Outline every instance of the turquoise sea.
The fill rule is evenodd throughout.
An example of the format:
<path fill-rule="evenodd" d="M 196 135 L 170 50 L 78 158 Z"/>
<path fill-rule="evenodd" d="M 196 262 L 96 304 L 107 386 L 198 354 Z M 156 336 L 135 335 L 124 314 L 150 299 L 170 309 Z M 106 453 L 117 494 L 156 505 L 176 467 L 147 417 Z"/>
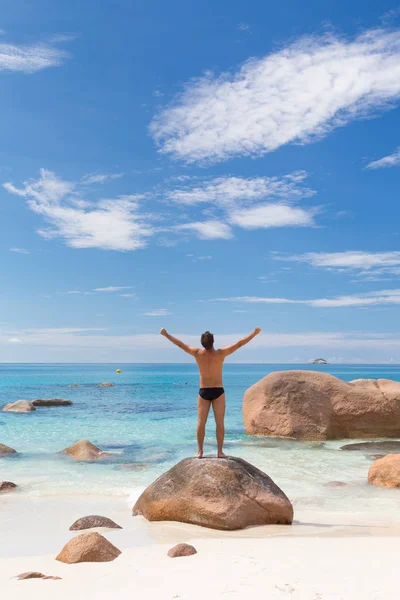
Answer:
<path fill-rule="evenodd" d="M 20 493 L 32 497 L 89 494 L 132 497 L 179 460 L 196 452 L 195 438 L 198 380 L 196 366 L 189 364 L 138 364 L 126 365 L 98 364 L 4 364 L 0 366 L 0 406 L 21 399 L 58 397 L 73 400 L 72 407 L 43 408 L 28 414 L 0 413 L 0 442 L 15 448 L 20 454 L 0 461 L 0 479 L 19 483 Z M 367 473 L 372 459 L 362 453 L 340 451 L 341 441 L 318 443 L 248 437 L 244 433 L 241 412 L 243 394 L 248 387 L 272 371 L 301 368 L 326 371 L 347 381 L 358 378 L 385 378 L 400 381 L 400 366 L 364 365 L 332 365 L 324 366 L 227 364 L 224 380 L 227 396 L 226 437 L 226 453 L 241 456 L 267 472 L 289 496 L 298 509 L 340 511 L 351 511 L 356 501 L 358 511 L 372 512 L 376 519 L 397 519 L 398 491 L 377 489 L 367 484 Z M 112 453 L 110 458 L 91 463 L 78 462 L 57 452 L 83 438 L 88 439 L 104 450 Z M 206 453 L 215 453 L 214 424 L 211 413 L 207 433 Z M 325 485 L 334 479 L 349 484 L 342 488 L 330 488 Z M 99 389 L 98 384 L 107 381 L 114 383 L 115 387 Z M 115 371 L 119 366 L 123 370 L 119 376 Z"/>

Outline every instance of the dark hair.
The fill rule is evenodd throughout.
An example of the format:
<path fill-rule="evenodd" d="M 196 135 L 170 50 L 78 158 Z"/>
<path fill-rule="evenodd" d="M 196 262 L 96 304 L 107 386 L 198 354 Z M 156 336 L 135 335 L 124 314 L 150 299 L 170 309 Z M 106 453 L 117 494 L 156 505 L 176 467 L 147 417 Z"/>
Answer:
<path fill-rule="evenodd" d="M 208 331 L 207 331 L 201 335 L 201 343 L 203 347 L 207 350 L 209 350 L 213 348 L 214 342 L 214 338 L 213 334 Z"/>

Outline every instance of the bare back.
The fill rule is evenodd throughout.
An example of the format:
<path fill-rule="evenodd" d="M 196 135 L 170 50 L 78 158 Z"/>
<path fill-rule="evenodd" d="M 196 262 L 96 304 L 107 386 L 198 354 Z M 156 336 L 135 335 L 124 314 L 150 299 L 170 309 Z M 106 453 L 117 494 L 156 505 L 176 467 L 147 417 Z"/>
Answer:
<path fill-rule="evenodd" d="M 200 388 L 217 387 L 223 387 L 222 376 L 223 365 L 225 357 L 224 353 L 220 350 L 213 349 L 209 350 L 199 349 L 194 355 L 194 357 L 198 366 L 200 374 Z"/>

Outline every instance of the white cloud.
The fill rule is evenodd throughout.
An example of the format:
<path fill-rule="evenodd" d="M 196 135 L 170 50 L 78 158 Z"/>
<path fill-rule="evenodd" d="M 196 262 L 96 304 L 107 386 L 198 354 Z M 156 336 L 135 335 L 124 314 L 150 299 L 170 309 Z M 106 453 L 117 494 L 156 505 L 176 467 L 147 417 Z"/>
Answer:
<path fill-rule="evenodd" d="M 110 181 L 123 177 L 124 173 L 107 174 L 97 173 L 91 173 L 84 175 L 81 179 L 81 184 L 85 185 L 96 184 L 96 183 L 103 184 Z"/>
<path fill-rule="evenodd" d="M 16 337 L 13 337 L 7 340 L 9 341 L 7 342 L 11 343 L 15 343 L 17 344 L 22 343 L 22 340 Z"/>
<path fill-rule="evenodd" d="M 302 185 L 308 176 L 306 171 L 295 171 L 287 175 L 280 177 L 263 177 L 249 178 L 225 176 L 203 181 L 199 183 L 195 180 L 193 185 L 186 185 L 168 192 L 166 198 L 179 204 L 190 205 L 201 203 L 207 203 L 225 207 L 235 206 L 239 203 L 251 203 L 262 199 L 295 200 L 312 196 L 317 192 Z"/>
<path fill-rule="evenodd" d="M 307 226 L 309 227 L 315 225 L 314 220 L 315 210 L 311 209 L 307 210 L 282 204 L 267 204 L 259 206 L 232 211 L 229 217 L 229 221 L 232 225 L 236 225 L 246 229 L 251 229 L 277 227 L 300 226 Z"/>
<path fill-rule="evenodd" d="M 14 71 L 16 72 L 33 73 L 46 68 L 60 66 L 68 56 L 67 53 L 49 45 L 41 44 L 26 46 L 20 46 L 2 43 L 0 46 L 0 70 Z"/>
<path fill-rule="evenodd" d="M 395 289 L 391 290 L 384 290 L 355 295 L 345 295 L 332 298 L 309 299 L 303 300 L 274 297 L 264 297 L 248 296 L 221 298 L 214 299 L 216 301 L 255 304 L 299 304 L 308 305 L 312 307 L 332 308 L 341 307 L 359 307 L 377 305 L 396 305 L 400 304 L 400 289 Z"/>
<path fill-rule="evenodd" d="M 378 160 L 374 161 L 370 163 L 365 167 L 368 169 L 372 169 L 387 168 L 395 166 L 400 166 L 400 147 L 391 155 L 389 155 Z"/>
<path fill-rule="evenodd" d="M 53 172 L 41 168 L 39 180 L 26 182 L 21 190 L 10 183 L 4 184 L 4 188 L 10 192 L 26 198 L 28 206 L 32 211 L 40 215 L 50 224 L 50 228 L 39 230 L 39 234 L 48 239 L 57 238 L 63 239 L 68 246 L 75 248 L 97 248 L 120 251 L 135 250 L 145 247 L 148 239 L 155 232 L 148 222 L 148 215 L 141 215 L 139 211 L 139 201 L 144 195 L 119 196 L 114 199 L 103 199 L 94 204 L 79 200 L 77 184 L 59 179 Z"/>
<path fill-rule="evenodd" d="M 367 31 L 351 40 L 331 35 L 302 38 L 279 51 L 260 58 L 251 58 L 235 72 L 226 72 L 218 76 L 211 73 L 189 82 L 181 95 L 155 117 L 151 125 L 151 131 L 162 152 L 187 161 L 222 161 L 238 155 L 260 156 L 288 143 L 309 143 L 321 138 L 337 127 L 341 127 L 356 119 L 376 114 L 379 110 L 392 107 L 400 98 L 400 30 L 382 28 Z"/>
<path fill-rule="evenodd" d="M 120 294 L 121 297 L 133 298 L 137 298 L 137 295 L 134 293 L 123 293 L 125 294 Z"/>
<path fill-rule="evenodd" d="M 317 268 L 322 268 L 341 271 L 358 271 L 358 274 L 364 277 L 375 278 L 386 273 L 400 275 L 400 251 L 377 252 L 357 251 L 343 251 L 345 252 L 319 253 L 311 252 L 303 254 L 286 257 L 277 253 L 273 253 L 273 258 L 276 260 L 303 262 Z"/>
<path fill-rule="evenodd" d="M 15 253 L 24 254 L 26 255 L 31 253 L 27 250 L 28 249 L 13 247 L 15 248 L 10 248 L 10 251 Z"/>
<path fill-rule="evenodd" d="M 233 237 L 232 230 L 227 224 L 214 220 L 208 220 L 210 221 L 188 223 L 174 227 L 176 231 L 192 231 L 201 239 L 209 240 L 218 239 L 229 239 Z"/>
<path fill-rule="evenodd" d="M 107 287 L 99 288 L 95 288 L 94 291 L 97 292 L 116 292 L 124 290 L 132 289 L 133 286 L 109 286 Z"/>
<path fill-rule="evenodd" d="M 157 317 L 167 316 L 167 315 L 171 314 L 167 309 L 163 308 L 159 309 L 154 309 L 147 312 L 143 313 L 144 316 Z"/>
<path fill-rule="evenodd" d="M 237 27 L 238 30 L 241 31 L 249 31 L 250 29 L 250 25 L 247 24 L 242 22 Z"/>

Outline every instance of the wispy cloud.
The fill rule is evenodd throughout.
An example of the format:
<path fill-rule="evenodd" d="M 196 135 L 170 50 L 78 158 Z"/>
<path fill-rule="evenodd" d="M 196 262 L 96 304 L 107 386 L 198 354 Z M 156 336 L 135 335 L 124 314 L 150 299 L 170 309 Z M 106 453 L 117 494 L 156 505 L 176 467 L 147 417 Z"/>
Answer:
<path fill-rule="evenodd" d="M 170 314 L 171 314 L 167 309 L 163 308 L 159 309 L 154 309 L 143 313 L 144 316 L 155 317 L 159 317 L 166 316 Z"/>
<path fill-rule="evenodd" d="M 388 274 L 400 275 L 400 251 L 379 252 L 357 251 L 343 251 L 345 252 L 319 253 L 311 252 L 303 254 L 290 256 L 285 256 L 278 253 L 271 254 L 275 260 L 279 260 L 306 263 L 313 267 L 331 270 L 354 272 L 363 277 L 377 277 Z"/>
<path fill-rule="evenodd" d="M 107 287 L 99 288 L 95 288 L 94 291 L 97 292 L 116 292 L 124 290 L 132 289 L 133 286 L 109 286 Z"/>
<path fill-rule="evenodd" d="M 139 208 L 139 200 L 143 199 L 143 195 L 133 195 L 119 196 L 114 199 L 104 199 L 92 204 L 79 198 L 79 190 L 76 183 L 65 181 L 59 178 L 51 171 L 40 169 L 40 179 L 26 182 L 22 188 L 17 188 L 11 183 L 4 184 L 4 188 L 11 193 L 16 194 L 27 199 L 27 205 L 34 212 L 42 216 L 51 226 L 47 229 L 39 230 L 39 234 L 47 239 L 60 238 L 69 246 L 75 248 L 98 248 L 106 250 L 116 250 L 123 251 L 140 249 L 146 246 L 148 238 L 153 235 L 154 230 L 150 224 L 148 215 L 141 214 Z"/>
<path fill-rule="evenodd" d="M 217 75 L 210 73 L 203 77 L 190 81 L 181 95 L 176 98 L 175 102 L 161 111 L 151 124 L 151 131 L 162 152 L 187 161 L 223 161 L 238 155 L 260 156 L 288 143 L 306 144 L 321 138 L 337 127 L 341 127 L 355 119 L 373 115 L 385 108 L 390 108 L 400 98 L 400 30 L 382 28 L 367 31 L 352 40 L 332 35 L 302 38 L 279 51 L 260 58 L 250 59 L 235 72 L 228 72 Z"/>
<path fill-rule="evenodd" d="M 387 168 L 395 166 L 400 166 L 400 147 L 392 154 L 375 161 L 369 163 L 366 167 L 368 169 L 372 169 Z"/>
<path fill-rule="evenodd" d="M 21 46 L 1 43 L 0 46 L 0 70 L 28 73 L 33 73 L 51 67 L 56 67 L 62 65 L 69 55 L 64 51 L 58 49 L 50 45 L 43 44 L 39 44 L 27 46 Z"/>
<path fill-rule="evenodd" d="M 81 184 L 86 185 L 95 184 L 100 183 L 98 184 L 103 184 L 116 179 L 123 177 L 124 173 L 105 174 L 99 173 L 90 173 L 85 175 L 81 179 Z"/>
<path fill-rule="evenodd" d="M 12 252 L 22 254 L 26 254 L 24 255 L 31 254 L 29 253 L 31 252 L 24 248 L 20 248 L 14 247 L 15 248 L 10 248 L 11 253 Z"/>
<path fill-rule="evenodd" d="M 229 221 L 232 225 L 236 225 L 246 229 L 252 229 L 278 227 L 309 227 L 315 225 L 314 218 L 316 212 L 313 208 L 308 210 L 281 204 L 267 204 L 251 208 L 232 211 L 229 217 Z"/>
<path fill-rule="evenodd" d="M 332 298 L 308 299 L 292 299 L 276 297 L 266 297 L 246 296 L 236 297 L 218 298 L 213 301 L 269 305 L 278 304 L 299 304 L 308 305 L 312 307 L 325 308 L 352 307 L 359 307 L 377 305 L 396 305 L 400 304 L 400 289 L 394 289 L 392 290 L 384 290 L 355 295 L 345 295 Z"/>
<path fill-rule="evenodd" d="M 243 22 L 238 24 L 237 29 L 240 31 L 250 31 L 250 25 L 249 25 L 246 23 Z"/>
<path fill-rule="evenodd" d="M 191 254 L 186 254 L 187 257 L 192 259 L 193 262 L 202 261 L 207 261 L 212 259 L 212 257 L 211 255 L 199 256 L 195 255 L 190 253 Z"/>
<path fill-rule="evenodd" d="M 209 240 L 220 239 L 229 239 L 233 237 L 232 229 L 226 224 L 222 222 L 214 220 L 208 220 L 210 221 L 198 222 L 193 222 L 175 226 L 175 231 L 188 232 L 186 231 L 193 232 L 201 239 Z"/>
<path fill-rule="evenodd" d="M 124 293 L 119 295 L 122 297 L 131 298 L 137 298 L 137 295 L 134 293 Z"/>

